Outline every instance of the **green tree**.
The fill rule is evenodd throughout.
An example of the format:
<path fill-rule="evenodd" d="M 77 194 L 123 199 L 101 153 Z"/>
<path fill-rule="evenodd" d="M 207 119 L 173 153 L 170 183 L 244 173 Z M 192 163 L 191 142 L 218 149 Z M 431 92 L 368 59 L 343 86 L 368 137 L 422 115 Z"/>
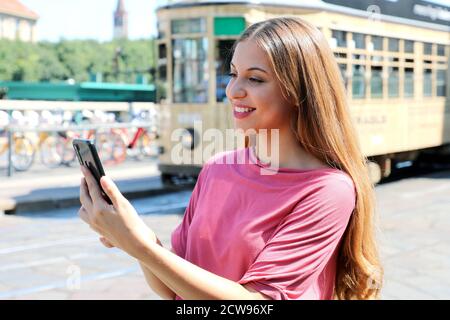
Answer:
<path fill-rule="evenodd" d="M 36 43 L 27 43 L 16 41 L 0 40 L 0 81 L 64 81 L 70 79 L 80 82 L 91 80 L 92 76 L 99 73 L 103 75 L 103 81 L 114 82 L 126 82 L 133 83 L 138 75 L 145 74 L 150 81 L 154 81 L 150 76 L 149 70 L 155 68 L 156 62 L 154 51 L 154 40 L 120 40 L 101 43 L 91 40 L 63 40 L 57 43 L 44 42 Z"/>

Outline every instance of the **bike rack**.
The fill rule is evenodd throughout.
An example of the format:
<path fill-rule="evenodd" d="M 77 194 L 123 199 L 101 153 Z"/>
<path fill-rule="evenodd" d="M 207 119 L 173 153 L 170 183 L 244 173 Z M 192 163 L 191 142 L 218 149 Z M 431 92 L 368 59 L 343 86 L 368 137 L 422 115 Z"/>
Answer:
<path fill-rule="evenodd" d="M 13 139 L 14 133 L 21 132 L 51 132 L 53 133 L 71 131 L 75 131 L 94 130 L 94 141 L 97 141 L 97 131 L 104 129 L 126 129 L 132 128 L 139 127 L 145 128 L 150 127 L 155 125 L 154 122 L 138 122 L 134 123 L 121 123 L 101 124 L 79 125 L 62 126 L 56 127 L 40 128 L 23 126 L 13 125 L 9 125 L 4 128 L 7 133 L 8 141 L 8 152 L 7 159 L 8 163 L 7 168 L 7 176 L 10 177 L 13 175 L 14 170 L 12 162 L 12 157 Z"/>

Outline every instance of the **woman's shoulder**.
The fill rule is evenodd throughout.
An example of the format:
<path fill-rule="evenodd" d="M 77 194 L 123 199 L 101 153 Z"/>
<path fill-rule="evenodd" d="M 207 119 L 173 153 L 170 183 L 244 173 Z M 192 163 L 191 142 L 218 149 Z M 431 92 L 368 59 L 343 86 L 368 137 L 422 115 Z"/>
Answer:
<path fill-rule="evenodd" d="M 332 168 L 328 170 L 324 170 L 325 174 L 323 176 L 323 180 L 322 182 L 324 185 L 336 188 L 344 187 L 348 187 L 353 189 L 355 187 L 354 184 L 353 180 L 349 174 L 348 175 L 345 171 L 338 169 Z"/>
<path fill-rule="evenodd" d="M 343 171 L 338 169 L 326 170 L 316 179 L 311 179 L 310 191 L 308 195 L 316 200 L 316 201 L 325 202 L 348 203 L 350 205 L 355 203 L 356 199 L 356 192 L 355 185 L 350 175 Z"/>

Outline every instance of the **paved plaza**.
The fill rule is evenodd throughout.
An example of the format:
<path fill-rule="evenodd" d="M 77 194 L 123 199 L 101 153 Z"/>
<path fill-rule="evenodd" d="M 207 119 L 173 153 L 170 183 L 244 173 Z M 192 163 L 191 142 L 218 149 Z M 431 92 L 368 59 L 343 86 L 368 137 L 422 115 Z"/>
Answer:
<path fill-rule="evenodd" d="M 116 249 L 108 249 L 102 246 L 92 230 L 77 217 L 77 207 L 72 208 L 0 217 L 0 299 L 160 299 L 148 287 L 136 261 Z M 421 176 L 415 176 L 385 183 L 376 187 L 377 207 L 379 218 L 381 252 L 385 271 L 385 281 L 382 293 L 382 299 L 450 299 L 450 170 Z M 181 220 L 182 214 L 190 195 L 190 190 L 136 200 L 133 203 L 149 226 L 155 230 L 165 246 L 169 246 L 170 233 Z"/>

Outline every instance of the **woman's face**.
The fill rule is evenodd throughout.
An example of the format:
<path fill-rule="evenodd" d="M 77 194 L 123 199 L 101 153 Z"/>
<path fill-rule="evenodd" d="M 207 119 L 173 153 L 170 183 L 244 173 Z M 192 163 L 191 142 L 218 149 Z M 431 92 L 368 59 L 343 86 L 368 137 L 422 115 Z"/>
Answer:
<path fill-rule="evenodd" d="M 236 46 L 230 68 L 231 79 L 226 89 L 226 94 L 232 105 L 235 124 L 236 128 L 245 130 L 254 129 L 258 132 L 261 129 L 280 129 L 280 133 L 289 130 L 289 122 L 294 109 L 283 96 L 280 85 L 270 65 L 269 59 L 264 51 L 252 40 L 247 40 L 240 43 Z"/>

